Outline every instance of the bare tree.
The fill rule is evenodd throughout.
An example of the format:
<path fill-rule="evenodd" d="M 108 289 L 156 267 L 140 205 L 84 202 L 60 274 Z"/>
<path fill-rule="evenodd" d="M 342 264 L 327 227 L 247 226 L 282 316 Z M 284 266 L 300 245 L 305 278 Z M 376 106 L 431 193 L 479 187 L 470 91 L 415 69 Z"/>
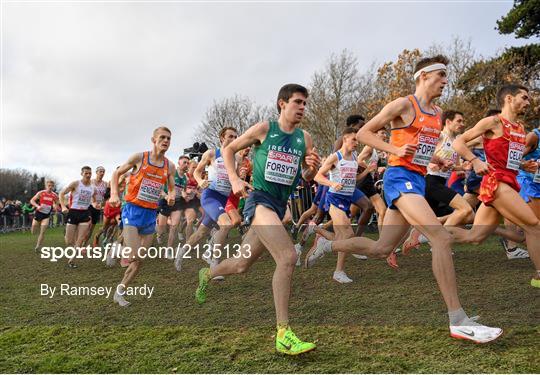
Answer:
<path fill-rule="evenodd" d="M 333 144 L 345 122 L 346 118 L 355 109 L 359 96 L 360 87 L 357 58 L 348 50 L 344 50 L 338 55 L 332 54 L 323 69 L 314 73 L 309 86 L 310 94 L 309 104 L 304 123 L 304 127 L 311 132 L 316 140 L 316 145 L 323 150 L 331 150 Z"/>
<path fill-rule="evenodd" d="M 219 143 L 219 133 L 222 128 L 227 126 L 231 126 L 237 129 L 240 135 L 244 132 L 252 125 L 263 120 L 276 117 L 277 111 L 270 106 L 258 105 L 248 98 L 237 95 L 219 101 L 214 101 L 211 107 L 207 110 L 204 118 L 196 133 L 195 140 L 199 142 L 204 142 L 210 147 L 217 147 Z"/>

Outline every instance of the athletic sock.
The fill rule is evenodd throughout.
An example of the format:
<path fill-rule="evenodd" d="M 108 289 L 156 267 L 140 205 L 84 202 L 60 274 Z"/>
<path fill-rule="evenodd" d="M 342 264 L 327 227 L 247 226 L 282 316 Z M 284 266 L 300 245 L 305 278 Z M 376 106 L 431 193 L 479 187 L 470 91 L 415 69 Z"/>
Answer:
<path fill-rule="evenodd" d="M 288 323 L 288 321 L 284 322 L 281 322 L 277 323 L 277 327 L 278 337 L 281 338 L 283 337 L 285 332 L 289 326 Z"/>
<path fill-rule="evenodd" d="M 477 326 L 481 325 L 471 320 L 467 315 L 461 307 L 460 309 L 453 311 L 449 311 L 448 313 L 450 324 L 450 325 L 455 326 Z"/>

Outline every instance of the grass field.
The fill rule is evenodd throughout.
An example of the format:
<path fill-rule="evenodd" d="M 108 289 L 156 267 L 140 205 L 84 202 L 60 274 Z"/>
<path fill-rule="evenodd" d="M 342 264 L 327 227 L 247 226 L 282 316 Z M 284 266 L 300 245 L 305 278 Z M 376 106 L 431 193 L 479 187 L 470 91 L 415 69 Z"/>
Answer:
<path fill-rule="evenodd" d="M 53 263 L 42 259 L 33 251 L 34 239 L 28 232 L 0 236 L 0 305 L 2 310 L 0 326 L 0 372 L 145 372 L 257 372 L 261 373 L 352 372 L 455 372 L 540 373 L 540 291 L 528 285 L 534 268 L 529 260 L 508 260 L 494 238 L 479 246 L 456 246 L 454 256 L 462 302 L 470 316 L 480 314 L 482 323 L 504 327 L 505 334 L 495 343 L 480 345 L 451 339 L 448 334 L 446 311 L 431 272 L 431 256 L 426 246 L 408 257 L 399 256 L 400 271 L 393 271 L 381 260 L 360 261 L 351 257 L 346 271 L 355 283 L 341 286 L 331 280 L 335 257 L 326 257 L 311 270 L 299 269 L 295 272 L 291 304 L 291 325 L 300 338 L 317 341 L 318 350 L 299 357 L 285 357 L 274 353 L 274 311 L 271 289 L 273 261 L 265 255 L 248 274 L 226 278 L 225 282 L 211 284 L 206 305 L 196 306 L 193 295 L 197 282 L 196 272 L 204 263 L 199 260 L 186 261 L 183 272 L 175 273 L 171 260 L 146 261 L 136 285 L 148 284 L 156 288 L 151 299 L 141 296 L 128 298 L 133 305 L 122 310 L 109 299 L 99 296 L 56 296 L 51 299 L 40 295 L 40 283 L 58 286 L 63 283 L 81 286 L 116 286 L 124 271 L 119 267 L 108 269 L 99 260 L 84 260 L 76 270 L 66 269 L 65 262 Z M 62 229 L 55 229 L 47 233 L 45 246 L 62 245 Z"/>

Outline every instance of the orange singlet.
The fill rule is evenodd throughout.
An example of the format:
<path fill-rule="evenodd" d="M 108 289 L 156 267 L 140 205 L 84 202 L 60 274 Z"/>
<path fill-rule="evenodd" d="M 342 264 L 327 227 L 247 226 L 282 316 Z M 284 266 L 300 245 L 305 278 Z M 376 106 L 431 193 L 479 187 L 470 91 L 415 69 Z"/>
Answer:
<path fill-rule="evenodd" d="M 414 107 L 415 113 L 415 117 L 410 125 L 400 128 L 391 129 L 390 144 L 400 147 L 406 144 L 417 144 L 417 149 L 414 155 L 403 157 L 399 157 L 393 154 L 389 155 L 388 165 L 393 166 L 400 166 L 412 171 L 425 175 L 429 163 L 433 155 L 439 139 L 441 128 L 440 110 L 437 108 L 436 113 L 434 114 L 423 111 L 414 95 L 406 96 Z"/>
<path fill-rule="evenodd" d="M 141 207 L 152 209 L 157 209 L 161 191 L 167 180 L 169 167 L 167 158 L 164 159 L 163 165 L 159 167 L 151 164 L 149 158 L 151 153 L 147 151 L 143 153 L 141 165 L 138 171 L 130 175 L 125 198 L 126 202 L 134 204 Z"/>

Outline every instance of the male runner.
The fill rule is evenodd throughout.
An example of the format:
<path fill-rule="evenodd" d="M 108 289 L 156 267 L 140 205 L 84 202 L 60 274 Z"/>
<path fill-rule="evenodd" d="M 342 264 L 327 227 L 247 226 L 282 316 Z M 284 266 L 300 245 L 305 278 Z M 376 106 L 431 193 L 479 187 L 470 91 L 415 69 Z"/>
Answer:
<path fill-rule="evenodd" d="M 92 169 L 88 166 L 82 166 L 81 171 L 82 179 L 74 181 L 64 188 L 60 193 L 60 201 L 63 213 L 67 215 L 67 222 L 65 234 L 65 242 L 67 247 L 71 246 L 80 247 L 84 246 L 84 243 L 88 236 L 88 232 L 90 227 L 91 215 L 89 210 L 90 204 L 96 204 L 96 191 L 91 182 Z M 74 262 L 75 256 L 68 260 L 68 266 L 71 268 L 78 268 Z M 71 192 L 69 200 L 69 210 L 65 203 L 65 195 Z"/>
<path fill-rule="evenodd" d="M 375 257 L 386 257 L 399 243 L 412 225 L 418 229 L 429 239 L 432 246 L 432 268 L 440 290 L 448 310 L 451 337 L 461 338 L 481 343 L 491 341 L 502 335 L 502 330 L 481 325 L 470 319 L 463 310 L 458 297 L 455 273 L 451 252 L 451 236 L 440 223 L 424 197 L 426 168 L 430 161 L 437 163 L 437 158 L 433 158 L 441 128 L 440 109 L 433 104 L 434 99 L 440 96 L 447 83 L 446 71 L 447 57 L 439 56 L 421 59 L 414 68 L 414 76 L 416 88 L 414 95 L 399 98 L 386 105 L 383 110 L 361 128 L 357 135 L 359 142 L 369 145 L 379 150 L 389 153 L 388 167 L 384 175 L 384 194 L 388 208 L 385 216 L 383 228 L 378 241 L 360 237 L 332 242 L 320 237 L 308 254 L 310 264 L 327 252 L 336 251 L 353 252 Z M 391 136 L 390 143 L 386 143 L 376 136 L 376 131 L 391 123 Z"/>
<path fill-rule="evenodd" d="M 464 159 L 471 162 L 477 174 L 484 176 L 481 183 L 479 199 L 482 203 L 477 211 L 472 229 L 449 228 L 457 242 L 480 243 L 498 228 L 501 215 L 523 229 L 530 257 L 536 269 L 536 273 L 531 280 L 531 286 L 540 287 L 540 222 L 534 211 L 519 195 L 520 187 L 516 179 L 521 163 L 526 144 L 525 130 L 519 119 L 530 105 L 529 100 L 528 90 L 525 86 L 514 84 L 506 84 L 497 92 L 497 103 L 502 109 L 500 115 L 482 119 L 476 125 L 454 141 L 453 147 Z M 484 146 L 487 162 L 480 161 L 467 147 L 465 143 L 479 136 L 483 136 Z"/>
<path fill-rule="evenodd" d="M 351 127 L 344 130 L 342 138 L 342 145 L 340 149 L 328 157 L 315 176 L 315 181 L 321 185 L 330 186 L 326 195 L 326 202 L 332 221 L 335 235 L 333 239 L 340 240 L 351 238 L 354 234 L 349 217 L 352 200 L 356 185 L 356 179 L 358 168 L 357 156 L 355 151 L 358 144 L 356 137 L 356 130 Z M 339 283 L 350 283 L 352 281 L 343 270 L 338 270 L 337 266 L 332 278 Z M 324 176 L 329 173 L 329 178 Z"/>
<path fill-rule="evenodd" d="M 37 232 L 37 228 L 40 227 L 39 233 L 35 248 L 36 252 L 40 250 L 44 239 L 44 234 L 48 226 L 51 213 L 53 209 L 55 209 L 59 201 L 58 195 L 53 192 L 54 182 L 50 180 L 46 180 L 46 189 L 42 190 L 35 194 L 30 201 L 30 204 L 36 209 L 34 218 L 32 222 L 31 233 L 34 234 Z M 37 203 L 38 199 L 40 203 Z"/>
<path fill-rule="evenodd" d="M 305 180 L 312 180 L 320 166 L 320 158 L 313 147 L 311 136 L 304 130 L 299 129 L 297 125 L 302 121 L 308 95 L 307 89 L 297 84 L 287 84 L 280 89 L 277 101 L 279 117 L 278 121 L 264 121 L 254 125 L 224 150 L 224 159 L 234 192 L 245 196 L 250 185 L 239 177 L 235 169 L 234 156 L 239 150 L 254 145 L 254 153 L 253 190 L 249 195 L 244 208 L 244 219 L 252 224 L 244 238 L 239 256 L 227 259 L 212 269 L 204 268 L 199 271 L 199 286 L 196 292 L 196 299 L 200 304 L 205 302 L 209 279 L 213 277 L 246 272 L 267 248 L 276 264 L 272 283 L 277 322 L 276 350 L 285 354 L 294 355 L 313 350 L 316 344 L 301 341 L 293 332 L 289 326 L 288 310 L 292 276 L 297 258 L 292 241 L 281 221 L 285 215 L 288 198 L 297 185 L 301 174 Z"/>
<path fill-rule="evenodd" d="M 114 302 L 125 308 L 131 303 L 124 299 L 125 289 L 133 280 L 139 271 L 145 250 L 151 245 L 155 228 L 158 204 L 163 185 L 168 184 L 168 192 L 167 201 L 171 207 L 175 201 L 174 175 L 175 171 L 174 163 L 170 162 L 164 155 L 170 146 L 171 132 L 167 127 L 161 126 L 154 130 L 151 139 L 153 145 L 152 150 L 134 154 L 126 162 L 113 172 L 111 179 L 111 196 L 109 202 L 111 206 L 117 207 L 121 204 L 119 196 L 119 177 L 130 170 L 132 171 L 128 183 L 125 198 L 126 203 L 122 210 L 123 237 L 125 246 L 131 249 L 129 264 L 120 283 L 117 287 L 113 298 Z"/>
<path fill-rule="evenodd" d="M 164 186 L 163 198 L 159 200 L 159 210 L 157 232 L 158 243 L 161 243 L 161 236 L 165 233 L 167 226 L 167 222 L 170 217 L 169 235 L 168 233 L 167 247 L 173 248 L 175 240 L 177 239 L 179 226 L 187 203 L 184 197 L 187 184 L 187 178 L 186 173 L 189 166 L 189 158 L 183 155 L 178 158 L 178 163 L 175 169 L 174 179 L 175 183 L 175 203 L 171 208 L 167 203 L 168 187 Z"/>
<path fill-rule="evenodd" d="M 213 257 L 214 244 L 221 246 L 225 241 L 229 232 L 232 228 L 232 224 L 231 219 L 225 210 L 226 203 L 231 191 L 231 184 L 224 163 L 224 159 L 222 155 L 222 150 L 233 141 L 237 138 L 237 132 L 235 128 L 229 127 L 224 127 L 219 134 L 221 148 L 211 149 L 207 150 L 202 156 L 201 160 L 195 170 L 194 175 L 200 187 L 204 189 L 201 198 L 201 204 L 204 210 L 205 214 L 202 222 L 195 233 L 191 236 L 183 247 L 176 254 L 175 265 L 176 271 L 181 271 L 183 256 L 188 249 L 191 249 L 203 239 L 208 237 L 212 228 L 217 224 L 219 228 L 213 237 L 213 242 L 211 252 Z M 203 178 L 202 174 L 208 165 L 208 179 Z M 236 159 L 238 163 L 241 160 Z"/>
<path fill-rule="evenodd" d="M 444 226 L 454 226 L 472 222 L 474 218 L 473 209 L 467 201 L 459 194 L 454 190 L 447 186 L 447 182 L 451 174 L 451 170 L 463 170 L 458 155 L 452 146 L 453 141 L 463 132 L 465 126 L 463 113 L 453 110 L 449 110 L 442 113 L 441 120 L 444 125 L 440 138 L 435 150 L 434 155 L 440 159 L 446 161 L 442 168 L 434 164 L 430 163 L 427 168 L 425 195 L 427 201 L 438 217 L 448 216 L 445 221 Z M 418 230 L 412 229 L 411 233 L 407 241 L 403 245 L 403 254 L 406 255 L 414 248 L 418 248 L 420 244 L 427 242 L 427 238 L 421 235 Z M 439 209 L 440 205 L 446 207 L 450 207 L 450 210 L 444 210 Z"/>
<path fill-rule="evenodd" d="M 91 222 L 87 239 L 86 239 L 85 243 L 88 243 L 88 241 L 91 237 L 96 224 L 98 224 L 105 204 L 105 195 L 107 190 L 108 184 L 103 178 L 105 173 L 105 168 L 99 165 L 96 169 L 96 178 L 91 181 L 96 191 L 96 202 L 89 207 L 91 218 Z"/>

